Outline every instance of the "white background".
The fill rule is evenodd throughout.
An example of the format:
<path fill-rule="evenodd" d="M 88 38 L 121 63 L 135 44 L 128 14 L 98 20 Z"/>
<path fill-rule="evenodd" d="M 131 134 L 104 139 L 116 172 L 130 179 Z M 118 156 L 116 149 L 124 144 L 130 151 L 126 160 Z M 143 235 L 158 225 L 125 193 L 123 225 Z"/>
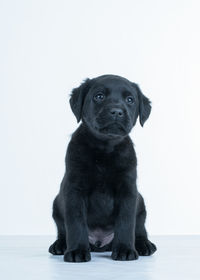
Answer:
<path fill-rule="evenodd" d="M 153 109 L 150 118 L 142 129 L 138 123 L 131 134 L 138 156 L 138 187 L 145 199 L 148 212 L 147 227 L 149 234 L 200 234 L 200 205 L 199 201 L 200 189 L 200 173 L 199 169 L 200 143 L 199 123 L 200 117 L 200 87 L 199 83 L 200 65 L 199 14 L 200 6 L 199 1 L 168 0 L 164 1 L 154 0 L 100 0 L 68 1 L 32 0 L 0 0 L 0 26 L 1 30 L 0 43 L 0 104 L 1 108 L 0 125 L 1 140 L 0 151 L 1 170 L 0 193 L 0 234 L 55 234 L 55 228 L 51 215 L 51 207 L 53 199 L 57 193 L 64 171 L 64 160 L 66 148 L 71 135 L 77 126 L 76 120 L 71 111 L 68 101 L 71 89 L 79 85 L 84 78 L 109 73 L 121 75 L 139 84 L 144 94 L 151 98 Z"/>

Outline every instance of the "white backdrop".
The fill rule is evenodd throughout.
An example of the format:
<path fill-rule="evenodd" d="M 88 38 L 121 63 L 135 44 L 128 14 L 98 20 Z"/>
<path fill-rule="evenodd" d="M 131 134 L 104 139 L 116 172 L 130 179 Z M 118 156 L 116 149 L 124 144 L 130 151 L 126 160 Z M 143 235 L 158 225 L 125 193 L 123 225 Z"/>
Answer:
<path fill-rule="evenodd" d="M 200 66 L 199 13 L 200 1 L 168 0 L 164 1 L 152 0 L 98 0 L 71 1 L 63 0 L 0 0 L 0 26 L 1 30 L 0 45 L 0 72 L 1 139 L 0 152 L 1 169 L 0 202 L 0 234 L 55 234 L 55 227 L 51 217 L 51 207 L 53 199 L 57 193 L 64 171 L 64 160 L 66 148 L 71 135 L 77 126 L 76 120 L 71 111 L 68 101 L 71 89 L 79 84 L 84 78 L 109 73 L 121 75 L 139 84 L 144 93 L 151 99 L 153 108 L 151 116 L 143 128 L 137 125 L 131 134 L 138 156 L 138 187 L 145 199 L 148 212 L 147 226 L 149 234 L 200 234 L 199 174 L 200 138 L 199 126 L 200 114 L 200 93 L 199 74 Z"/>

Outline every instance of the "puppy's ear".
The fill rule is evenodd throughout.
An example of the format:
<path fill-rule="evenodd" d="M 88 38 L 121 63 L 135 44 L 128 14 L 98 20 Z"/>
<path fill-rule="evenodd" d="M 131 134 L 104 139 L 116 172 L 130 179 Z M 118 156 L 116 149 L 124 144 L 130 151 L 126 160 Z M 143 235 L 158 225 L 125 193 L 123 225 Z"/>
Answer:
<path fill-rule="evenodd" d="M 149 99 L 142 93 L 138 85 L 136 83 L 135 85 L 137 90 L 139 102 L 139 120 L 142 127 L 143 127 L 143 126 L 145 122 L 148 118 L 151 112 L 151 103 Z"/>
<path fill-rule="evenodd" d="M 86 95 L 89 90 L 90 84 L 89 86 L 90 79 L 86 79 L 78 88 L 74 88 L 72 91 L 70 100 L 69 100 L 71 108 L 76 117 L 78 123 L 81 119 L 82 110 L 84 99 Z"/>

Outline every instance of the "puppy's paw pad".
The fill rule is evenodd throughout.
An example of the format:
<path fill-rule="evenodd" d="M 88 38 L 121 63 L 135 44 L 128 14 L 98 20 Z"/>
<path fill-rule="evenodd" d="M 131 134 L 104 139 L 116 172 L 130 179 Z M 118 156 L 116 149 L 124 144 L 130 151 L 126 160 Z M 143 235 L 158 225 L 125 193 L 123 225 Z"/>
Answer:
<path fill-rule="evenodd" d="M 147 239 L 137 239 L 135 245 L 136 249 L 138 252 L 140 256 L 148 256 L 153 254 L 157 249 L 155 245 Z"/>
<path fill-rule="evenodd" d="M 138 254 L 136 250 L 134 249 L 124 248 L 121 248 L 117 249 L 113 249 L 111 257 L 114 260 L 126 261 L 129 260 L 134 260 L 138 259 Z"/>
<path fill-rule="evenodd" d="M 91 255 L 89 250 L 86 250 L 78 249 L 76 250 L 70 251 L 66 251 L 64 255 L 64 261 L 67 262 L 87 262 L 91 260 Z"/>
<path fill-rule="evenodd" d="M 63 255 L 66 249 L 66 245 L 64 244 L 65 243 L 59 240 L 56 240 L 49 248 L 49 252 L 54 255 Z"/>

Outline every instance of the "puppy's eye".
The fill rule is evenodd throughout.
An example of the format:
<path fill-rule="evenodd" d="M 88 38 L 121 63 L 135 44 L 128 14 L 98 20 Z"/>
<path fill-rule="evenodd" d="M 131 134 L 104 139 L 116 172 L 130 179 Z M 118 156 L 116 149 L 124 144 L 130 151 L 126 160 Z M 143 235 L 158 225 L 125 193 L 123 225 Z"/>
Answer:
<path fill-rule="evenodd" d="M 134 101 L 133 97 L 129 96 L 127 97 L 126 98 L 126 102 L 129 104 L 133 104 L 134 102 Z"/>
<path fill-rule="evenodd" d="M 105 97 L 106 96 L 102 93 L 99 93 L 95 95 L 94 98 L 95 101 L 103 101 Z"/>

